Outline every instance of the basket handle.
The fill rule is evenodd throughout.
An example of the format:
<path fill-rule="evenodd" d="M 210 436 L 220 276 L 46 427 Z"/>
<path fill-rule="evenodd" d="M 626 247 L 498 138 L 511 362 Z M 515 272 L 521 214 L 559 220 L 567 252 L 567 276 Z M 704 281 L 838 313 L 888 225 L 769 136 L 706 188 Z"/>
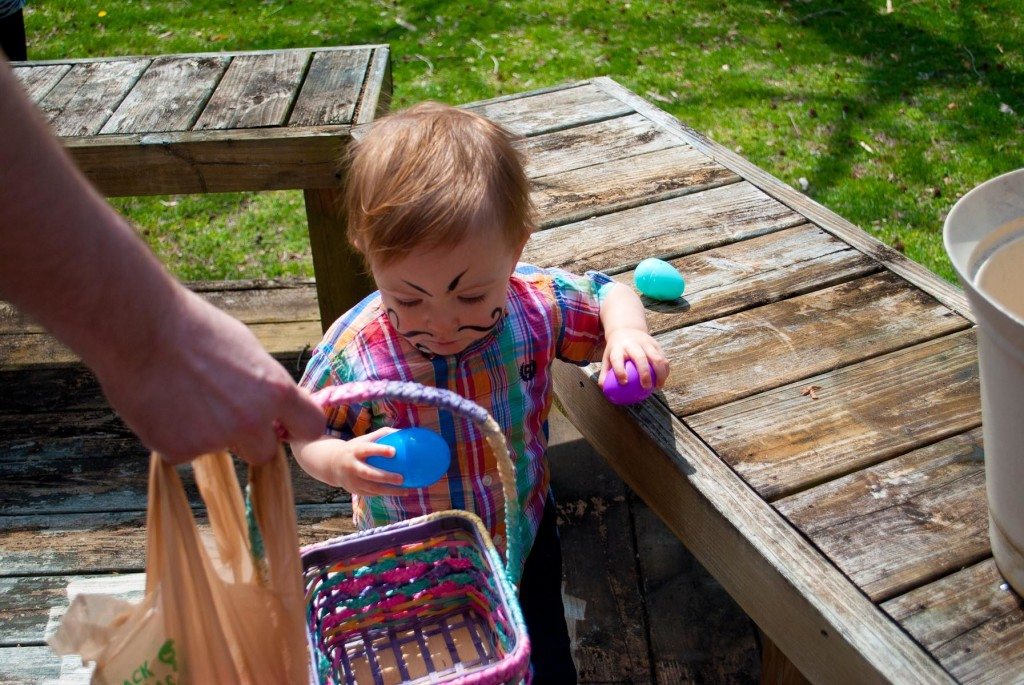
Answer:
<path fill-rule="evenodd" d="M 510 579 L 518 575 L 513 571 L 521 568 L 521 555 L 519 529 L 521 525 L 517 492 L 515 482 L 515 468 L 508 451 L 503 431 L 485 408 L 451 391 L 410 382 L 396 381 L 359 381 L 326 387 L 313 394 L 313 399 L 323 408 L 381 399 L 395 399 L 412 404 L 432 405 L 472 420 L 481 430 L 496 459 L 505 502 L 506 544 L 506 573 Z"/>

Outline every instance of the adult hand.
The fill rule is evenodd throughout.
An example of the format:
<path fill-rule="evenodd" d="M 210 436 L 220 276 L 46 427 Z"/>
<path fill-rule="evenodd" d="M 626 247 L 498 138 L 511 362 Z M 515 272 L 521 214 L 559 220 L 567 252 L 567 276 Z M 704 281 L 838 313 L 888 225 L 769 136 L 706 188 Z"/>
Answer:
<path fill-rule="evenodd" d="M 245 325 L 181 287 L 180 311 L 167 312 L 167 327 L 132 359 L 119 358 L 95 367 L 107 399 L 141 440 L 171 463 L 181 463 L 203 453 L 227 447 L 249 463 L 260 463 L 270 459 L 276 452 L 279 437 L 275 431 L 275 421 L 295 440 L 315 440 L 324 434 L 325 416 L 306 391 L 299 389 L 283 366 L 269 355 Z"/>

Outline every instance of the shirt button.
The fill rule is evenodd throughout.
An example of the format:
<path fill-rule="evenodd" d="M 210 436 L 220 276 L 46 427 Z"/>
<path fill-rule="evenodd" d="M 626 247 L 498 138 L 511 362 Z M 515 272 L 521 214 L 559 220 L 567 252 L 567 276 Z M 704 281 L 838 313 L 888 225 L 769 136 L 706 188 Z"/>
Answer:
<path fill-rule="evenodd" d="M 489 475 L 485 475 L 482 480 L 483 484 L 486 486 L 491 486 L 493 481 L 492 477 Z"/>
<path fill-rule="evenodd" d="M 503 536 L 499 535 L 497 535 L 492 539 L 495 544 L 500 546 L 503 542 L 504 540 Z"/>

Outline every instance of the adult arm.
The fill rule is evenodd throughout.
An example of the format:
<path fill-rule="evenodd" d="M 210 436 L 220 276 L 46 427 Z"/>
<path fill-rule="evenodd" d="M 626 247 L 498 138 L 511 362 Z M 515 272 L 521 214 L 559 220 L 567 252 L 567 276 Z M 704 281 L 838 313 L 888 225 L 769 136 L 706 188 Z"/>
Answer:
<path fill-rule="evenodd" d="M 122 217 L 88 183 L 67 156 L 27 98 L 5 59 L 0 58 L 0 295 L 37 320 L 77 354 L 95 372 L 110 403 L 145 444 L 173 462 L 185 461 L 208 451 L 230 447 L 243 458 L 256 463 L 270 458 L 276 451 L 275 419 L 294 438 L 311 440 L 323 434 L 324 415 L 244 325 L 196 296 L 168 273 Z"/>

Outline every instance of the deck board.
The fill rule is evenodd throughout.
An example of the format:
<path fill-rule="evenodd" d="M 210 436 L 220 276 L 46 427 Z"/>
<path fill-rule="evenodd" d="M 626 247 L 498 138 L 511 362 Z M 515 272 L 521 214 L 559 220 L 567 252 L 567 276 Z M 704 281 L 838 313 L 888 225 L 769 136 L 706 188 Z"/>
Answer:
<path fill-rule="evenodd" d="M 533 201 L 541 220 L 540 225 L 542 229 L 591 217 L 732 183 L 739 181 L 739 177 L 694 150 L 683 147 L 675 147 L 552 175 L 534 181 Z"/>
<path fill-rule="evenodd" d="M 101 129 L 100 133 L 109 134 L 189 130 L 198 117 L 209 95 L 216 86 L 229 62 L 229 57 L 157 57 L 151 63 Z"/>
<path fill-rule="evenodd" d="M 632 108 L 590 84 L 584 84 L 578 86 L 554 89 L 531 97 L 518 97 L 500 98 L 495 101 L 467 105 L 467 108 L 500 122 L 513 133 L 526 136 L 533 136 L 626 115 L 632 112 Z"/>
<path fill-rule="evenodd" d="M 138 80 L 150 63 L 147 59 L 132 59 L 75 65 L 37 104 L 49 121 L 56 135 L 61 136 L 92 135 L 98 133 Z"/>
<path fill-rule="evenodd" d="M 775 507 L 815 543 L 877 603 L 984 559 L 989 553 L 981 429 L 975 429 L 776 502 Z"/>
<path fill-rule="evenodd" d="M 749 184 L 740 182 L 608 214 L 535 232 L 531 237 L 524 252 L 524 260 L 578 271 L 603 270 L 612 273 L 634 266 L 647 257 L 669 258 L 701 251 L 805 223 L 802 217 Z"/>
<path fill-rule="evenodd" d="M 297 95 L 302 75 L 310 59 L 309 53 L 301 51 L 253 55 L 243 55 L 234 58 L 194 126 L 194 130 L 245 128 L 254 128 L 283 125 L 290 109 Z"/>
<path fill-rule="evenodd" d="M 145 510 L 134 511 L 39 515 L 0 516 L 0 575 L 31 575 L 80 574 L 142 572 L 145 565 Z M 343 503 L 324 505 L 297 505 L 297 512 L 300 542 L 306 544 L 353 532 L 351 506 Z M 208 528 L 205 512 L 197 512 L 196 519 L 201 532 Z"/>
<path fill-rule="evenodd" d="M 701 411 L 964 328 L 968 323 L 917 289 L 908 288 L 902 280 L 884 272 L 673 331 L 656 336 L 670 358 L 689 361 L 678 366 L 661 391 L 670 409 L 680 417 Z"/>
<path fill-rule="evenodd" d="M 28 66 L 15 66 L 12 71 L 19 80 L 27 95 L 32 102 L 37 103 L 51 91 L 71 68 L 71 65 L 63 64 L 50 64 L 52 65 Z"/>
<path fill-rule="evenodd" d="M 523 146 L 526 173 L 532 180 L 601 163 L 683 145 L 677 140 L 639 115 L 631 115 L 527 138 Z"/>
<path fill-rule="evenodd" d="M 980 415 L 975 333 L 972 329 L 917 345 L 687 417 L 686 423 L 701 435 L 715 451 L 764 497 L 773 500 L 828 480 L 836 478 L 980 425 Z M 802 391 L 817 385 L 816 399 Z"/>
<path fill-rule="evenodd" d="M 685 295 L 677 300 L 667 302 L 644 298 L 648 326 L 653 335 L 771 303 L 869 275 L 879 270 L 876 263 L 818 228 L 806 224 L 668 261 L 682 274 L 686 274 Z M 633 288 L 634 269 L 615 276 L 615 280 Z"/>
<path fill-rule="evenodd" d="M 962 682 L 1019 682 L 1024 671 L 1024 650 L 1019 649 L 1024 639 L 1024 601 L 1012 591 L 1000 575 L 991 558 L 882 605 L 886 610 L 933 653 Z"/>
<path fill-rule="evenodd" d="M 288 121 L 290 126 L 306 126 L 314 124 L 347 124 L 352 122 L 359 93 L 353 86 L 362 83 L 372 54 L 369 48 L 340 51 L 316 52 L 312 59 L 307 77 L 303 84 Z"/>

